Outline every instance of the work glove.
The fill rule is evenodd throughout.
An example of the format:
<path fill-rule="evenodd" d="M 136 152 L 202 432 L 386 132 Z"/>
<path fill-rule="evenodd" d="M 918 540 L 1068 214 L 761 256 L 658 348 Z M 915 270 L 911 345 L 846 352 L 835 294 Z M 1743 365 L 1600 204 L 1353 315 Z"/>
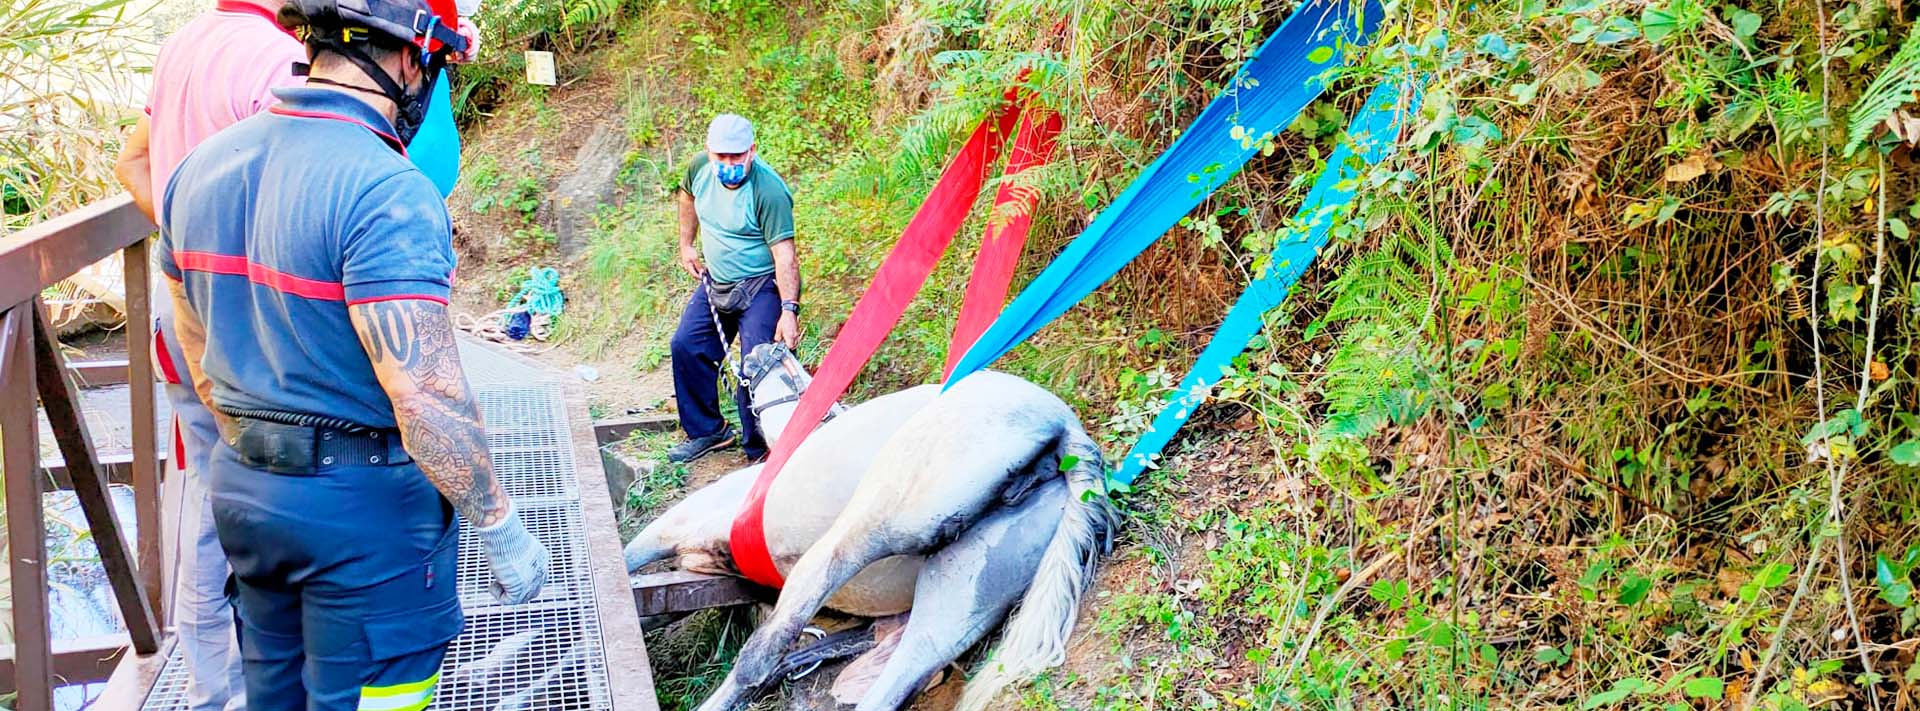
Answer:
<path fill-rule="evenodd" d="M 492 526 L 475 528 L 488 558 L 493 575 L 492 591 L 498 601 L 504 604 L 521 604 L 532 600 L 544 585 L 550 562 L 549 551 L 528 530 L 514 509 L 510 508 L 507 517 Z"/>

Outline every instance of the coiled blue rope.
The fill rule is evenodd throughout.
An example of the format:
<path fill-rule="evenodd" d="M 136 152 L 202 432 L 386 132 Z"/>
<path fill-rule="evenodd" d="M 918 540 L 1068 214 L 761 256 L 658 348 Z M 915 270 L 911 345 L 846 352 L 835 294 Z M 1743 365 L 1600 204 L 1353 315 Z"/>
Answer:
<path fill-rule="evenodd" d="M 509 309 L 519 308 L 523 303 L 530 313 L 557 316 L 564 310 L 565 299 L 559 285 L 559 275 L 557 269 L 546 267 L 539 267 L 531 270 L 520 291 L 509 304 Z"/>

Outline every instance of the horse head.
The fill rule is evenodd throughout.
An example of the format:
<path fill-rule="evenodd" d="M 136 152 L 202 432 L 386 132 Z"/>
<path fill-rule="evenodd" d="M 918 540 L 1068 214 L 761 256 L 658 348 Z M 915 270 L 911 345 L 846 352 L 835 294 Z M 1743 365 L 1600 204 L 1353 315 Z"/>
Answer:
<path fill-rule="evenodd" d="M 759 420 L 760 430 L 769 443 L 777 441 L 797 407 L 800 398 L 811 383 L 812 377 L 793 352 L 786 345 L 776 342 L 757 345 L 745 356 L 742 368 L 742 378 L 746 385 L 750 396 L 751 406 Z M 828 410 L 822 421 L 828 421 L 845 411 L 846 407 L 836 401 Z"/>
<path fill-rule="evenodd" d="M 770 443 L 777 440 L 797 407 L 799 399 L 811 382 L 811 376 L 788 347 L 778 342 L 770 342 L 756 346 L 744 358 L 742 366 L 742 378 L 748 390 L 752 407 L 763 435 Z M 836 404 L 829 413 L 829 417 L 844 408 Z"/>

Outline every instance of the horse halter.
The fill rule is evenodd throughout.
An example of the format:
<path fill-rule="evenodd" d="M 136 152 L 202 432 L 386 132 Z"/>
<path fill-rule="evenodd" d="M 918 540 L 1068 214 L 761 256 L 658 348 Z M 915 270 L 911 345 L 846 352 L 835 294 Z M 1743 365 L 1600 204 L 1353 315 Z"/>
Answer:
<path fill-rule="evenodd" d="M 742 356 L 741 374 L 747 381 L 748 393 L 752 393 L 769 377 L 777 374 L 790 390 L 789 394 L 765 403 L 754 402 L 750 407 L 756 417 L 761 416 L 764 411 L 773 407 L 799 401 L 806 385 L 799 380 L 791 353 L 783 344 L 770 343 L 764 361 L 758 357 Z"/>

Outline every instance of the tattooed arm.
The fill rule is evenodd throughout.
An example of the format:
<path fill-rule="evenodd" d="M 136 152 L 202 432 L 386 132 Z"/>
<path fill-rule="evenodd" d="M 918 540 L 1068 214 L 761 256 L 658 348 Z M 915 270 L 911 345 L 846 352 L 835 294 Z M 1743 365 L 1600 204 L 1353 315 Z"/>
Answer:
<path fill-rule="evenodd" d="M 430 480 L 468 522 L 485 528 L 507 517 L 510 502 L 494 476 L 482 421 L 457 356 L 457 346 L 446 306 L 426 299 L 404 299 L 363 303 L 350 307 L 350 318 L 382 386 L 393 403 L 396 419 L 408 452 Z"/>

